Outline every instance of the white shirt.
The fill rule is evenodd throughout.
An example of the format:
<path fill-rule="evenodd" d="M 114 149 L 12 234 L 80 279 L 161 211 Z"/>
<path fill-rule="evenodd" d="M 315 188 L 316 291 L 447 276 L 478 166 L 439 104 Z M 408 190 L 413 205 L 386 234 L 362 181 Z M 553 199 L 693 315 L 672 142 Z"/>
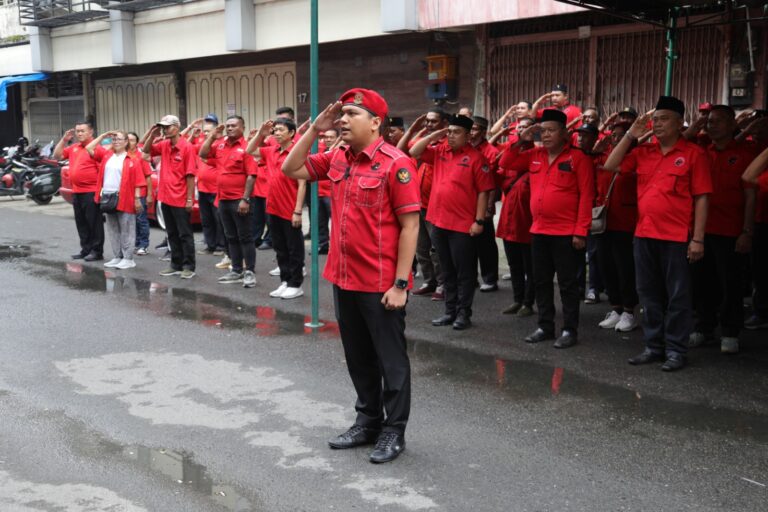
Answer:
<path fill-rule="evenodd" d="M 115 154 L 108 160 L 106 164 L 102 190 L 103 192 L 112 193 L 119 191 L 121 182 L 124 161 L 127 156 L 127 151 L 120 154 Z"/>

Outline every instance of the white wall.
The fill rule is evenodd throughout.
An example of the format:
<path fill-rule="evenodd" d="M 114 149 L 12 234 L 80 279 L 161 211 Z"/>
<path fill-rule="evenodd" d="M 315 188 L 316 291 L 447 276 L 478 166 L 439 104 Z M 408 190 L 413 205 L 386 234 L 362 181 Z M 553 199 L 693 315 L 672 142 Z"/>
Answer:
<path fill-rule="evenodd" d="M 0 48 L 0 77 L 12 75 L 28 74 L 33 72 L 31 64 L 32 60 L 31 53 L 31 48 L 29 44 L 13 46 Z"/>
<path fill-rule="evenodd" d="M 224 0 L 201 0 L 137 13 L 135 20 L 136 51 L 138 64 L 229 54 L 225 49 Z M 52 29 L 54 71 L 80 70 L 111 67 L 111 52 L 108 22 L 100 20 Z M 309 44 L 310 34 L 309 0 L 255 0 L 256 9 L 254 29 L 256 33 L 257 51 L 268 50 Z M 320 2 L 319 21 L 319 42 L 341 41 L 380 35 L 380 0 L 324 0 Z"/>
<path fill-rule="evenodd" d="M 0 40 L 11 36 L 26 35 L 26 29 L 20 25 L 18 7 L 15 2 L 7 2 L 0 5 Z"/>

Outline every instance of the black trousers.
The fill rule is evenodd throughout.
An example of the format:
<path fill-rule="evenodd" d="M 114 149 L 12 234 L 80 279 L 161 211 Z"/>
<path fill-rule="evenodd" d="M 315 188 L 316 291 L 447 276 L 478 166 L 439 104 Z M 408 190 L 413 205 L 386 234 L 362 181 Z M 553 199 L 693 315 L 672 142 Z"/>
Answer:
<path fill-rule="evenodd" d="M 535 292 L 539 315 L 538 326 L 547 333 L 554 334 L 555 330 L 555 322 L 554 287 L 553 280 L 556 273 L 563 310 L 563 329 L 576 335 L 578 330 L 580 298 L 577 276 L 579 266 L 584 264 L 584 251 L 576 251 L 572 245 L 572 235 L 565 236 L 533 234 L 532 243 L 533 272 L 535 285 Z"/>
<path fill-rule="evenodd" d="M 477 244 L 475 239 L 468 234 L 441 228 L 434 226 L 432 234 L 432 240 L 440 261 L 445 298 L 445 313 L 455 317 L 461 310 L 470 317 L 472 313 L 472 306 L 477 278 L 477 258 L 476 254 Z"/>
<path fill-rule="evenodd" d="M 691 272 L 693 305 L 698 317 L 694 330 L 706 334 L 713 334 L 719 319 L 722 337 L 738 337 L 743 326 L 742 273 L 745 255 L 735 253 L 736 237 L 730 237 L 708 234 L 705 239 L 705 251 L 702 259 L 690 265 Z"/>
<path fill-rule="evenodd" d="M 405 310 L 386 310 L 381 303 L 383 293 L 373 293 L 349 291 L 334 286 L 334 303 L 348 370 L 357 394 L 356 410 L 357 414 L 356 423 L 366 427 L 404 433 L 409 418 L 411 397 L 410 367 L 405 336 Z"/>
<path fill-rule="evenodd" d="M 164 220 L 166 227 L 166 233 L 169 247 L 171 251 L 171 267 L 175 270 L 195 270 L 195 253 L 193 232 L 190 220 L 190 214 L 182 207 L 174 207 L 166 204 L 161 205 Z"/>
<path fill-rule="evenodd" d="M 104 232 L 103 217 L 98 204 L 94 201 L 95 193 L 91 192 L 85 193 L 73 193 L 73 203 L 74 215 L 80 243 L 81 251 L 81 255 L 85 256 L 92 252 L 101 255 L 103 254 L 104 236 Z"/>
<path fill-rule="evenodd" d="M 223 230 L 223 226 L 219 218 L 218 208 L 215 205 L 216 193 L 198 192 L 198 201 L 200 213 L 203 235 L 206 246 L 209 250 L 225 250 L 227 242 Z"/>
<path fill-rule="evenodd" d="M 526 244 L 504 240 L 504 249 L 509 265 L 514 297 L 514 301 L 529 307 L 533 306 L 535 299 L 535 288 L 533 276 L 531 250 L 531 244 Z"/>
<path fill-rule="evenodd" d="M 496 243 L 495 230 L 492 218 L 485 220 L 484 228 L 482 234 L 476 237 L 477 249 L 481 279 L 486 284 L 497 284 L 499 277 L 498 273 L 499 259 L 498 247 Z"/>
<path fill-rule="evenodd" d="M 768 223 L 756 223 L 753 238 L 752 265 L 752 274 L 754 283 L 753 304 L 753 313 L 762 318 L 768 318 L 768 265 L 765 264 L 768 262 Z"/>
<path fill-rule="evenodd" d="M 439 258 L 433 244 L 433 236 L 434 226 L 430 223 L 426 221 L 426 209 L 422 208 L 420 211 L 419 224 L 419 232 L 417 241 L 416 254 L 415 258 L 421 268 L 424 283 L 434 287 L 442 284 L 442 278 Z"/>
<path fill-rule="evenodd" d="M 686 243 L 636 237 L 634 241 L 634 250 L 637 288 L 643 311 L 642 325 L 646 344 L 649 349 L 657 353 L 687 353 L 692 324 L 692 312 L 690 274 Z"/>
<path fill-rule="evenodd" d="M 636 286 L 633 246 L 634 233 L 618 231 L 607 231 L 602 234 L 593 236 L 597 249 L 597 259 L 611 306 L 617 309 L 621 308 L 628 311 L 634 310 L 639 301 Z"/>
<path fill-rule="evenodd" d="M 266 212 L 266 198 L 263 197 L 253 196 L 250 201 L 252 214 L 251 218 L 253 223 L 253 233 L 254 245 L 258 246 L 265 242 L 271 245 L 272 244 L 272 240 L 268 225 L 268 220 L 269 216 Z"/>
<path fill-rule="evenodd" d="M 274 215 L 269 215 L 270 230 L 272 237 L 273 247 L 275 251 L 278 265 L 280 269 L 280 276 L 281 282 L 287 282 L 288 286 L 296 288 L 300 287 L 303 281 L 304 254 L 305 254 L 302 229 L 293 227 L 290 221 Z"/>
<path fill-rule="evenodd" d="M 329 224 L 331 217 L 331 201 L 330 197 L 319 197 L 318 206 L 318 238 L 319 236 L 318 244 L 318 248 L 327 250 L 329 247 Z"/>
<path fill-rule="evenodd" d="M 228 249 L 233 271 L 239 273 L 243 272 L 243 261 L 245 261 L 245 270 L 254 271 L 256 255 L 255 245 L 253 241 L 253 231 L 252 208 L 247 215 L 240 215 L 238 211 L 239 199 L 233 200 L 219 200 L 219 212 L 224 228 Z"/>

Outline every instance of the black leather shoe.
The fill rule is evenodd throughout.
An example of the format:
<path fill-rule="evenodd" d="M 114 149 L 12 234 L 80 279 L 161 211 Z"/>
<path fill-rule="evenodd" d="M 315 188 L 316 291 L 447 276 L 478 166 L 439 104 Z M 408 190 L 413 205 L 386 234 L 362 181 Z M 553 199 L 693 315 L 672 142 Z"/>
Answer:
<path fill-rule="evenodd" d="M 442 316 L 432 320 L 432 326 L 444 326 L 451 325 L 456 320 L 456 316 L 448 315 L 450 314 L 446 314 Z"/>
<path fill-rule="evenodd" d="M 71 254 L 71 259 L 76 260 L 83 259 L 85 256 L 81 253 L 77 253 L 72 255 Z"/>
<path fill-rule="evenodd" d="M 329 447 L 336 449 L 346 449 L 375 443 L 380 434 L 380 430 L 369 429 L 356 424 L 345 432 L 335 437 L 328 441 Z"/>
<path fill-rule="evenodd" d="M 403 434 L 396 432 L 382 432 L 377 439 L 375 448 L 371 453 L 369 457 L 370 462 L 375 463 L 382 463 L 389 462 L 398 457 L 401 452 L 405 449 L 405 439 Z"/>
<path fill-rule="evenodd" d="M 553 346 L 558 349 L 569 348 L 577 344 L 577 335 L 568 331 L 564 330 L 559 338 L 554 342 Z"/>
<path fill-rule="evenodd" d="M 454 330 L 464 330 L 470 327 L 472 323 L 469 315 L 468 315 L 462 311 L 457 316 L 455 320 L 452 325 Z"/>
<path fill-rule="evenodd" d="M 663 354 L 654 352 L 646 347 L 643 352 L 627 360 L 630 365 L 640 365 L 652 363 L 657 361 L 661 361 L 665 358 Z"/>
<path fill-rule="evenodd" d="M 526 337 L 524 341 L 528 343 L 537 343 L 549 340 L 554 339 L 554 335 L 550 333 L 547 333 L 540 328 L 537 328 L 534 332 Z"/>
<path fill-rule="evenodd" d="M 103 260 L 103 255 L 95 253 L 96 252 L 91 252 L 83 258 L 85 262 L 86 261 L 89 262 L 94 261 L 98 261 Z"/>
<path fill-rule="evenodd" d="M 675 353 L 670 353 L 661 368 L 662 371 L 669 372 L 679 370 L 683 368 L 686 364 L 685 356 Z"/>

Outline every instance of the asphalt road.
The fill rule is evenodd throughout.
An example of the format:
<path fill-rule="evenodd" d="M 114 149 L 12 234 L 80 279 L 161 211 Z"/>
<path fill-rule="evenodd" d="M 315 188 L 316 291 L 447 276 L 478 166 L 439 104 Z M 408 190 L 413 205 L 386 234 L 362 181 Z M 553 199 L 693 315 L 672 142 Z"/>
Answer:
<path fill-rule="evenodd" d="M 413 368 L 414 400 L 405 453 L 393 463 L 375 467 L 367 461 L 368 450 L 330 451 L 325 440 L 352 424 L 354 395 L 345 368 L 327 284 L 321 282 L 321 316 L 327 323 L 318 333 L 304 328 L 310 297 L 287 302 L 266 295 L 278 283 L 266 273 L 274 264 L 272 251 L 259 251 L 256 289 L 216 285 L 215 257 L 198 257 L 198 277 L 190 281 L 157 276 L 164 263 L 155 255 L 139 258 L 136 270 L 107 272 L 98 264 L 72 263 L 67 256 L 77 249 L 71 210 L 58 199 L 44 207 L 0 198 L 0 348 L 0 511 L 323 511 L 327 510 L 574 511 L 765 511 L 768 500 L 768 332 L 746 333 L 741 354 L 727 358 L 710 346 L 691 352 L 691 366 L 680 373 L 664 374 L 655 366 L 633 368 L 623 361 L 643 346 L 638 332 L 620 336 L 593 327 L 606 312 L 602 305 L 583 307 L 580 346 L 560 352 L 547 345 L 527 346 L 520 339 L 535 327 L 535 320 L 507 318 L 497 312 L 512 299 L 508 283 L 497 293 L 478 294 L 474 328 L 463 333 L 429 326 L 429 319 L 440 314 L 440 304 L 414 297 L 408 307 L 408 330 Z M 162 235 L 153 229 L 153 243 Z"/>

